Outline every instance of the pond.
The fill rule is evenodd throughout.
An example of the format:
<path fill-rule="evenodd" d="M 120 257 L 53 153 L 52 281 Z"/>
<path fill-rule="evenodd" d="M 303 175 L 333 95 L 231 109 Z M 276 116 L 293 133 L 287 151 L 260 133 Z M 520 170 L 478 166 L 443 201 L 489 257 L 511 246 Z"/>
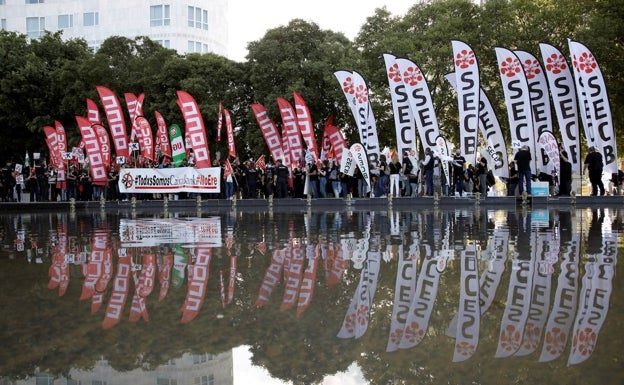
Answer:
<path fill-rule="evenodd" d="M 624 291 L 615 281 L 624 209 L 619 207 L 493 208 L 477 207 L 358 210 L 194 210 L 171 212 L 89 211 L 38 212 L 0 215 L 0 383 L 5 384 L 281 384 L 551 384 L 624 383 L 621 348 L 624 344 Z"/>

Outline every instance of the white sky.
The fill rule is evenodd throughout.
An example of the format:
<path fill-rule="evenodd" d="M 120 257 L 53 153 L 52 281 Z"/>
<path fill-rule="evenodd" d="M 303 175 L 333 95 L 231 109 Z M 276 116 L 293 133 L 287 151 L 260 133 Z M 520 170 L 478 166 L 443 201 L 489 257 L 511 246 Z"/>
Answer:
<path fill-rule="evenodd" d="M 344 33 L 347 38 L 352 39 L 356 36 L 360 28 L 365 22 L 367 17 L 372 16 L 376 8 L 386 7 L 393 15 L 404 15 L 411 6 L 419 0 L 299 0 L 229 0 L 228 8 L 229 18 L 229 31 L 228 58 L 240 62 L 245 61 L 247 43 L 261 39 L 267 30 L 286 25 L 293 19 L 298 18 L 318 24 L 321 29 Z"/>

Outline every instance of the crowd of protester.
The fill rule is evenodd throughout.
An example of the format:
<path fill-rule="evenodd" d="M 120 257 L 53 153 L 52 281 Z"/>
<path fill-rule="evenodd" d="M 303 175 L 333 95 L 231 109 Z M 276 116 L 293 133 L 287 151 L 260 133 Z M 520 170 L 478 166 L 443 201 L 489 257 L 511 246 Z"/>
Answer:
<path fill-rule="evenodd" d="M 237 159 L 231 159 L 233 174 L 224 178 L 226 166 L 224 160 L 213 160 L 213 167 L 222 167 L 221 193 L 182 193 L 169 194 L 170 198 L 183 199 L 201 197 L 207 199 L 230 199 L 305 198 L 386 197 L 411 197 L 439 195 L 444 196 L 464 196 L 478 193 L 485 197 L 496 182 L 484 156 L 479 158 L 476 164 L 468 164 L 458 149 L 451 157 L 441 160 L 430 151 L 426 152 L 424 158 L 415 165 L 406 152 L 401 160 L 396 152 L 388 159 L 382 153 L 378 163 L 369 163 L 370 184 L 365 181 L 362 172 L 356 167 L 353 176 L 343 174 L 336 160 L 325 160 L 321 162 L 304 162 L 289 169 L 279 158 L 274 165 L 270 160 L 262 167 L 251 160 L 241 162 Z M 101 199 L 116 201 L 135 199 L 163 199 L 163 194 L 132 194 L 120 193 L 118 185 L 120 166 L 116 164 L 108 170 L 108 185 L 100 186 L 92 183 L 88 168 L 82 164 L 71 162 L 67 166 L 65 182 L 58 179 L 58 170 L 42 161 L 21 167 L 21 172 L 16 171 L 15 163 L 9 160 L 3 168 L 0 177 L 0 201 L 38 202 L 47 201 L 97 201 Z M 525 168 L 530 155 L 525 153 L 522 147 L 509 164 L 509 177 L 504 180 L 508 195 L 513 196 L 531 190 L 531 181 L 539 180 L 548 182 L 551 187 L 551 195 L 569 195 L 571 191 L 571 170 L 566 151 L 561 152 L 561 176 L 542 173 L 534 176 Z M 157 162 L 147 160 L 121 166 L 164 168 L 172 167 L 171 160 L 161 156 Z M 596 186 L 593 195 L 606 193 L 594 176 L 591 183 Z M 620 172 L 615 178 L 616 194 L 620 191 L 624 174 Z M 193 166 L 192 156 L 190 162 L 185 162 L 182 166 Z"/>

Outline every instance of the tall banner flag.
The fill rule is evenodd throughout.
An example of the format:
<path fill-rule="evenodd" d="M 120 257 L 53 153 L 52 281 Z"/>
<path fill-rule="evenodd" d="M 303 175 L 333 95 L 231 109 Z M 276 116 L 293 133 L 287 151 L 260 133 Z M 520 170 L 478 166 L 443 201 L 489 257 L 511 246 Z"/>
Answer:
<path fill-rule="evenodd" d="M 223 120 L 223 106 L 222 102 L 219 102 L 218 110 L 217 129 L 217 142 L 221 142 L 221 136 Z"/>
<path fill-rule="evenodd" d="M 81 116 L 75 116 L 83 140 L 89 161 L 89 170 L 94 184 L 101 186 L 108 186 L 108 175 L 106 167 L 101 151 L 100 142 L 96 134 L 95 130 L 87 119 Z"/>
<path fill-rule="evenodd" d="M 521 63 L 517 56 L 511 51 L 497 46 L 495 50 L 506 103 L 512 142 L 512 148 L 516 151 L 523 146 L 528 146 L 532 159 L 531 173 L 537 173 L 538 167 L 536 160 L 535 133 L 533 129 L 533 120 L 528 83 Z"/>
<path fill-rule="evenodd" d="M 61 161 L 58 170 L 57 182 L 61 182 L 61 185 L 58 187 L 65 188 L 64 184 L 66 180 L 66 158 L 68 153 L 67 150 L 67 140 L 65 130 L 63 126 L 59 121 L 55 121 L 55 128 L 57 135 L 57 142 L 59 153 L 61 157 Z"/>
<path fill-rule="evenodd" d="M 397 148 L 402 157 L 407 151 L 416 149 L 416 132 L 414 119 L 402 75 L 394 55 L 388 54 L 383 54 L 389 84 L 393 110 Z"/>
<path fill-rule="evenodd" d="M 549 160 L 547 169 L 554 170 L 558 176 L 560 172 L 560 160 L 559 147 L 556 139 L 554 135 L 551 131 L 543 131 L 538 138 L 537 143 L 541 151 Z"/>
<path fill-rule="evenodd" d="M 107 132 L 105 128 L 100 124 L 93 124 L 92 126 L 98 139 L 100 146 L 100 150 L 105 165 L 107 169 L 110 168 L 111 162 L 111 150 L 109 137 Z"/>
<path fill-rule="evenodd" d="M 63 163 L 60 151 L 59 152 L 58 144 L 57 133 L 53 126 L 44 126 L 43 128 L 45 136 L 46 144 L 47 144 L 50 157 L 53 166 L 58 168 L 60 164 Z"/>
<path fill-rule="evenodd" d="M 357 125 L 360 137 L 360 141 L 366 150 L 369 160 L 377 164 L 379 162 L 380 148 L 376 125 L 368 94 L 368 88 L 362 76 L 358 72 L 338 71 L 334 73 L 338 80 L 349 105 Z"/>
<path fill-rule="evenodd" d="M 139 139 L 140 144 L 141 154 L 144 159 L 155 160 L 154 154 L 153 137 L 152 131 L 149 122 L 143 115 L 135 117 L 135 124 L 137 135 Z"/>
<path fill-rule="evenodd" d="M 570 67 L 563 54 L 556 48 L 548 44 L 540 43 L 541 54 L 550 91 L 551 98 L 553 103 L 564 148 L 566 149 L 573 172 L 578 173 L 581 169 L 579 126 L 578 107 L 574 79 Z"/>
<path fill-rule="evenodd" d="M 101 124 L 101 118 L 98 106 L 97 105 L 92 99 L 88 98 L 86 99 L 87 111 L 87 119 L 93 124 Z"/>
<path fill-rule="evenodd" d="M 553 127 L 550 103 L 550 99 L 548 95 L 548 85 L 544 71 L 540 63 L 534 55 L 524 51 L 518 50 L 514 52 L 521 62 L 523 67 L 529 89 L 529 93 L 532 111 L 534 136 L 537 141 L 541 134 L 546 131 L 553 132 Z M 537 146 L 535 155 L 536 159 L 536 163 L 539 170 L 550 174 L 552 167 L 547 153 L 543 152 L 539 146 Z"/>
<path fill-rule="evenodd" d="M 171 146 L 172 154 L 172 158 L 174 167 L 180 167 L 184 162 L 186 158 L 186 154 L 182 131 L 177 124 L 173 124 L 169 129 L 169 135 Z"/>
<path fill-rule="evenodd" d="M 287 143 L 290 156 L 291 164 L 284 162 L 285 165 L 289 167 L 299 163 L 303 158 L 304 152 L 301 138 L 301 134 L 298 127 L 297 120 L 294 109 L 288 101 L 282 98 L 277 98 L 278 105 L 282 121 L 282 134 L 283 144 Z"/>
<path fill-rule="evenodd" d="M 452 44 L 454 63 L 456 78 L 456 88 L 458 101 L 460 140 L 460 148 L 463 155 L 469 163 L 476 164 L 477 157 L 479 114 L 480 81 L 478 63 L 474 52 L 470 46 L 463 42 L 456 40 L 452 40 Z"/>
<path fill-rule="evenodd" d="M 439 135 L 436 139 L 436 152 L 442 166 L 443 174 L 446 179 L 447 183 L 446 183 L 449 187 L 452 183 L 450 179 L 449 172 L 449 161 L 452 161 L 453 159 L 450 155 L 450 150 L 449 152 L 448 144 L 445 138 Z"/>
<path fill-rule="evenodd" d="M 508 178 L 509 174 L 507 148 L 500 124 L 489 99 L 481 87 L 480 91 L 479 128 L 482 135 L 486 140 L 486 146 L 485 150 L 482 154 L 488 161 L 488 165 L 494 175 L 499 177 Z M 454 89 L 456 89 L 456 76 L 453 72 L 444 76 Z"/>
<path fill-rule="evenodd" d="M 227 136 L 228 144 L 228 152 L 230 157 L 236 158 L 237 156 L 234 139 L 234 131 L 229 111 L 227 109 L 223 109 L 223 114 L 225 118 Z"/>
<path fill-rule="evenodd" d="M 255 103 L 251 105 L 252 110 L 260 128 L 268 148 L 271 154 L 273 162 L 276 163 L 278 159 L 283 159 L 284 157 L 282 147 L 282 138 L 273 120 L 269 117 L 266 109 L 263 105 Z"/>
<path fill-rule="evenodd" d="M 186 126 L 186 136 L 190 139 L 191 147 L 193 151 L 195 160 L 195 164 L 197 168 L 207 168 L 211 167 L 211 162 L 207 136 L 206 135 L 204 123 L 197 104 L 195 100 L 191 95 L 184 91 L 177 91 L 178 103 L 184 117 Z"/>
<path fill-rule="evenodd" d="M 97 90 L 101 100 L 107 118 L 108 126 L 115 148 L 116 155 L 125 157 L 125 159 L 130 159 L 130 154 L 124 116 L 121 106 L 117 97 L 111 90 L 103 86 L 96 86 Z"/>
<path fill-rule="evenodd" d="M 436 139 L 439 135 L 439 128 L 430 91 L 425 77 L 420 68 L 410 60 L 402 58 L 397 58 L 396 60 L 402 75 L 403 81 L 405 85 L 411 108 L 422 144 L 424 149 L 428 148 L 434 151 L 436 148 Z"/>
<path fill-rule="evenodd" d="M 321 156 L 321 160 L 326 159 L 329 152 L 333 153 L 333 156 L 336 160 L 339 165 L 342 159 L 342 155 L 345 149 L 348 149 L 347 144 L 341 131 L 329 121 L 325 123 L 323 137 L 323 148 Z M 325 148 L 327 142 L 327 151 Z"/>
<path fill-rule="evenodd" d="M 604 166 L 603 171 L 609 176 L 614 173 L 618 174 L 618 162 L 616 136 L 606 87 L 602 73 L 595 57 L 589 49 L 580 43 L 570 40 L 568 42 L 577 84 L 577 92 L 579 99 L 584 98 L 587 103 L 581 103 L 581 108 L 586 110 L 590 121 L 586 123 L 593 128 L 594 137 L 595 143 L 588 143 L 594 145 L 600 149 L 603 156 Z"/>
<path fill-rule="evenodd" d="M 142 101 L 143 100 L 139 101 L 137 96 L 132 93 L 124 93 L 124 97 L 126 105 L 130 119 L 131 125 L 130 142 L 134 142 L 137 136 L 135 121 L 136 116 L 142 115 Z"/>
<path fill-rule="evenodd" d="M 316 141 L 313 122 L 309 109 L 304 99 L 295 90 L 294 95 L 294 101 L 298 127 L 308 151 L 314 153 L 315 159 L 319 159 L 319 153 Z"/>
<path fill-rule="evenodd" d="M 158 111 L 154 111 L 155 115 L 157 124 L 157 128 L 155 144 L 155 151 L 168 158 L 171 159 L 172 155 L 169 137 L 167 128 L 166 123 L 162 115 Z"/>
<path fill-rule="evenodd" d="M 349 151 L 352 155 L 355 162 L 359 169 L 362 174 L 363 179 L 366 181 L 370 188 L 372 188 L 370 178 L 369 168 L 369 164 L 366 151 L 363 145 L 356 143 L 350 147 Z"/>

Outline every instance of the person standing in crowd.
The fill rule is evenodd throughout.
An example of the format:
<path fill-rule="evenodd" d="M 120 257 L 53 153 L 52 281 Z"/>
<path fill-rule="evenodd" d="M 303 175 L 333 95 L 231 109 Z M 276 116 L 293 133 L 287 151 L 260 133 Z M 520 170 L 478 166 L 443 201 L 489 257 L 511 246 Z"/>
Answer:
<path fill-rule="evenodd" d="M 342 190 L 342 184 L 340 179 L 340 175 L 339 168 L 335 160 L 332 160 L 331 166 L 330 166 L 328 175 L 328 179 L 331 185 L 334 197 L 339 198 L 341 194 Z"/>
<path fill-rule="evenodd" d="M 317 166 L 313 161 L 307 165 L 308 181 L 308 191 L 309 195 L 313 198 L 319 198 L 319 186 L 318 188 L 319 182 L 319 170 Z"/>
<path fill-rule="evenodd" d="M 570 196 L 572 189 L 572 165 L 569 159 L 568 154 L 563 145 L 560 144 L 559 147 L 560 160 L 559 183 L 559 189 L 558 196 Z"/>
<path fill-rule="evenodd" d="M 516 190 L 518 186 L 518 172 L 516 168 L 515 160 L 511 160 L 509 163 L 509 176 L 506 183 L 507 187 L 507 196 L 515 196 L 516 194 Z"/>
<path fill-rule="evenodd" d="M 413 170 L 413 165 L 409 157 L 409 151 L 404 151 L 402 162 L 402 179 L 404 190 L 404 196 L 408 197 L 412 195 L 412 186 L 410 182 L 410 178 Z"/>
<path fill-rule="evenodd" d="M 277 198 L 288 198 L 288 180 L 290 175 L 288 167 L 284 165 L 281 159 L 278 159 L 277 163 L 277 167 L 275 169 L 275 178 L 276 192 Z"/>
<path fill-rule="evenodd" d="M 603 161 L 602 154 L 596 150 L 597 149 L 593 146 L 589 148 L 588 153 L 585 158 L 584 163 L 583 172 L 588 171 L 589 179 L 592 186 L 591 196 L 597 196 L 599 191 L 601 197 L 605 195 L 605 188 L 602 180 L 603 166 L 604 166 Z"/>
<path fill-rule="evenodd" d="M 519 151 L 515 155 L 514 160 L 517 166 L 518 176 L 518 189 L 520 196 L 525 190 L 530 196 L 531 192 L 531 182 L 532 178 L 531 163 L 532 157 L 528 146 L 525 145 L 521 147 Z"/>
<path fill-rule="evenodd" d="M 274 194 L 275 172 L 275 168 L 270 160 L 267 164 L 265 169 L 263 173 L 263 183 L 265 198 L 268 198 Z"/>
<path fill-rule="evenodd" d="M 476 167 L 477 182 L 478 186 L 478 191 L 484 199 L 487 195 L 488 188 L 487 183 L 487 178 L 488 168 L 487 161 L 485 157 L 481 157 Z"/>
<path fill-rule="evenodd" d="M 258 191 L 258 172 L 256 167 L 254 163 L 250 161 L 245 162 L 246 169 L 245 173 L 247 184 L 247 196 L 244 198 L 252 199 L 256 199 L 258 196 L 257 189 Z"/>
<path fill-rule="evenodd" d="M 388 165 L 390 173 L 390 186 L 389 193 L 393 197 L 397 197 L 401 196 L 400 182 L 401 176 L 400 174 L 402 170 L 402 166 L 398 159 L 398 155 L 394 154 L 389 165 Z"/>
<path fill-rule="evenodd" d="M 465 157 L 462 156 L 459 147 L 453 156 L 452 166 L 453 182 L 454 190 L 459 196 L 463 196 L 463 187 L 464 169 L 466 161 Z"/>
<path fill-rule="evenodd" d="M 379 158 L 379 164 L 377 168 L 379 173 L 378 174 L 377 182 L 373 185 L 375 186 L 374 193 L 374 197 L 386 197 L 387 195 L 388 177 L 390 173 L 390 170 L 387 163 L 385 155 L 381 154 Z"/>
<path fill-rule="evenodd" d="M 304 194 L 305 182 L 305 174 L 300 167 L 295 166 L 293 170 L 293 196 L 296 198 L 305 198 Z"/>
<path fill-rule="evenodd" d="M 318 171 L 319 175 L 319 195 L 322 199 L 327 197 L 327 183 L 328 179 L 327 178 L 329 171 L 329 167 L 328 160 L 324 160 L 321 165 L 321 166 Z"/>
<path fill-rule="evenodd" d="M 434 183 L 433 179 L 435 160 L 434 156 L 430 148 L 425 148 L 425 158 L 421 162 L 422 167 L 424 171 L 425 179 L 425 196 L 433 196 L 434 192 Z"/>

